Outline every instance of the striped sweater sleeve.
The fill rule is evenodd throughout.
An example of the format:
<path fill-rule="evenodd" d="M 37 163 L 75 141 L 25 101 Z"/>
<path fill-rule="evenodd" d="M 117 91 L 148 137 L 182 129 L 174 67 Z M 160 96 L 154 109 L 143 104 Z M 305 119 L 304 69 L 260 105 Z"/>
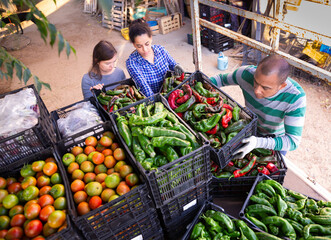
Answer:
<path fill-rule="evenodd" d="M 243 72 L 252 66 L 242 66 L 231 73 L 219 74 L 212 77 L 210 79 L 212 83 L 219 87 L 231 85 L 240 85 L 240 81 L 242 81 L 242 76 Z"/>

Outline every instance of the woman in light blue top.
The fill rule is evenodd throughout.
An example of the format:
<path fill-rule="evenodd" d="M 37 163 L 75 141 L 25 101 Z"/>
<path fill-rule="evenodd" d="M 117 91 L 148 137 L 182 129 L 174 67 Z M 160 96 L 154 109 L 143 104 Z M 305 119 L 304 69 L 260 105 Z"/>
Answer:
<path fill-rule="evenodd" d="M 101 90 L 104 85 L 112 84 L 125 79 L 125 75 L 122 69 L 116 67 L 116 65 L 118 58 L 116 50 L 110 42 L 102 40 L 94 47 L 92 65 L 91 69 L 88 73 L 83 76 L 81 85 L 84 98 L 85 100 L 93 96 L 91 90 L 94 89 Z M 115 84 L 112 88 L 116 88 Z"/>

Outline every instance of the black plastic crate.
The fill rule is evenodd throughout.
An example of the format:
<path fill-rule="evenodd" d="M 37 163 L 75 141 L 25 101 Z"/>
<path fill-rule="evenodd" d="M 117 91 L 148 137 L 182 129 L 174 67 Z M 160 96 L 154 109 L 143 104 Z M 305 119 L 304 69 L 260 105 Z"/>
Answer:
<path fill-rule="evenodd" d="M 116 134 L 124 145 L 126 152 L 128 152 L 134 160 L 147 181 L 155 204 L 157 208 L 167 204 L 192 188 L 208 182 L 211 178 L 209 155 L 209 145 L 206 140 L 201 140 L 187 124 L 180 118 L 177 119 L 195 135 L 200 145 L 200 147 L 187 155 L 183 156 L 172 162 L 158 168 L 157 171 L 146 171 L 134 157 L 121 135 L 119 133 L 116 124 L 117 115 L 112 115 L 112 120 Z M 169 107 L 165 98 L 159 94 L 157 94 L 145 99 L 143 102 L 146 104 L 153 104 L 156 102 L 162 102 L 167 110 L 177 116 Z M 138 102 L 130 106 L 124 108 L 118 112 L 122 115 L 132 111 L 132 107 L 142 103 Z"/>
<path fill-rule="evenodd" d="M 234 47 L 234 40 L 232 39 L 228 39 L 230 40 L 227 40 L 215 43 L 210 41 L 208 46 L 209 50 L 215 53 L 217 53 L 228 50 Z"/>
<path fill-rule="evenodd" d="M 200 13 L 200 17 L 209 21 L 213 20 L 215 17 L 219 17 L 222 16 L 222 18 L 225 18 L 225 14 L 227 13 L 222 10 L 217 8 L 211 7 L 207 5 L 201 4 L 199 4 Z"/>
<path fill-rule="evenodd" d="M 229 179 L 225 178 L 218 178 L 212 175 L 211 190 L 211 195 L 215 198 L 233 197 L 238 196 L 247 196 L 248 193 L 256 180 L 257 176 L 244 176 L 237 178 L 233 178 Z M 280 167 L 279 170 L 269 175 L 270 178 L 282 184 L 283 184 L 285 176 L 286 176 L 287 168 L 286 164 L 281 154 L 277 151 L 275 153 Z"/>
<path fill-rule="evenodd" d="M 102 121 L 104 122 L 107 120 L 105 112 L 100 109 L 100 106 L 95 98 L 91 97 L 91 98 L 77 102 L 73 104 L 67 106 L 51 112 L 51 119 L 56 133 L 56 137 L 57 141 L 62 141 L 64 138 L 60 132 L 57 122 L 58 119 L 65 118 L 70 112 L 75 110 L 77 109 L 76 104 L 87 102 L 90 102 L 97 110 Z M 84 128 L 80 131 L 86 130 L 86 128 Z M 98 123 L 94 124 L 97 125 L 98 125 Z"/>
<path fill-rule="evenodd" d="M 228 95 L 212 83 L 209 81 L 208 77 L 201 72 L 197 71 L 192 74 L 190 78 L 183 84 L 188 84 L 192 85 L 194 81 L 206 82 L 212 86 L 216 91 L 220 92 L 220 96 L 224 99 L 226 99 L 228 103 L 227 104 L 233 107 L 236 105 L 240 106 L 241 112 L 240 117 L 245 119 L 249 119 L 251 122 L 234 137 L 227 143 L 219 149 L 216 149 L 210 146 L 209 145 L 210 151 L 210 159 L 213 161 L 223 169 L 231 160 L 233 157 L 234 152 L 238 149 L 244 145 L 241 143 L 242 139 L 243 139 L 256 134 L 257 128 L 257 116 L 247 108 L 244 108 L 238 103 L 234 100 Z M 199 134 L 204 140 L 202 141 L 209 141 Z"/>
<path fill-rule="evenodd" d="M 50 120 L 50 115 L 44 103 L 33 85 L 31 85 L 0 95 L 0 99 L 4 98 L 7 95 L 16 93 L 24 89 L 32 88 L 36 97 L 38 108 L 40 115 L 38 118 L 38 123 L 31 128 L 20 132 L 11 136 L 7 137 L 0 137 L 0 168 L 12 163 L 18 160 L 29 156 L 34 153 L 37 153 L 51 146 L 53 141 L 55 142 L 55 133 Z"/>
<path fill-rule="evenodd" d="M 178 218 L 182 218 L 192 212 L 201 207 L 204 202 L 210 198 L 210 183 L 206 183 L 201 185 L 190 189 L 185 193 L 173 200 L 169 203 L 164 205 L 157 209 L 160 214 L 161 218 L 161 224 L 165 226 L 174 225 L 174 222 L 180 222 Z"/>
<path fill-rule="evenodd" d="M 23 166 L 27 164 L 31 164 L 32 162 L 40 160 L 44 160 L 50 157 L 54 157 L 56 160 L 58 168 L 58 172 L 59 172 L 63 180 L 63 184 L 65 187 L 65 196 L 67 200 L 69 210 L 69 198 L 70 186 L 64 181 L 65 171 L 60 162 L 54 153 L 54 149 L 51 147 L 48 148 L 43 150 L 38 153 L 32 154 L 29 156 L 9 165 L 8 165 L 0 170 L 0 176 L 5 178 L 12 177 L 16 178 L 20 177 L 20 170 Z M 82 239 L 80 233 L 76 230 L 72 224 L 71 217 L 67 211 L 66 217 L 67 227 L 60 231 L 55 233 L 45 239 L 52 240 L 59 239 L 63 240 L 72 239 L 77 240 Z"/>
<path fill-rule="evenodd" d="M 112 90 L 121 85 L 125 85 L 134 86 L 138 89 L 135 83 L 132 78 L 129 78 L 127 79 L 103 86 L 103 91 Z M 117 111 L 114 111 L 110 113 L 106 110 L 104 108 L 99 102 L 97 98 L 101 92 L 100 90 L 92 90 L 93 97 L 95 98 L 100 110 L 101 111 L 107 116 L 107 120 L 108 120 L 110 119 L 110 115 Z M 145 96 L 142 92 L 138 90 L 141 95 L 145 97 Z M 139 102 L 143 100 L 138 101 Z"/>
<path fill-rule="evenodd" d="M 154 208 L 153 202 L 149 195 L 147 185 L 140 174 L 140 183 L 136 188 L 112 201 L 101 206 L 82 216 L 78 216 L 76 208 L 73 199 L 73 195 L 71 191 L 69 191 L 70 201 L 70 207 L 69 211 L 76 225 L 87 239 L 124 239 L 120 236 L 127 236 L 128 234 L 133 237 L 137 234 L 128 227 L 138 224 L 138 220 L 142 219 L 148 212 L 152 208 Z M 85 137 L 94 135 L 99 140 L 101 137 L 103 132 L 108 131 L 113 131 L 112 125 L 110 121 L 108 121 L 94 127 L 72 136 L 57 143 L 56 148 L 56 154 L 60 160 L 64 154 L 70 151 L 73 146 L 85 146 Z M 131 155 L 126 152 L 126 160 L 133 168 L 135 173 L 139 174 L 139 170 L 136 166 L 135 162 L 132 160 Z M 118 229 L 125 223 L 127 223 L 126 228 L 129 232 L 123 230 L 118 232 Z M 117 139 L 115 140 L 123 149 L 123 145 L 118 141 L 118 137 L 115 133 Z M 66 173 L 65 180 L 70 184 L 69 177 Z M 154 220 L 154 224 L 158 224 L 157 220 Z M 137 228 L 137 232 L 142 230 Z M 143 230 L 148 232 L 148 228 Z"/>
<path fill-rule="evenodd" d="M 177 86 L 174 82 L 171 86 L 173 88 L 167 93 L 162 93 L 164 85 L 164 82 L 166 78 L 173 77 L 175 76 L 175 72 L 170 70 L 168 70 L 165 75 L 163 81 L 163 83 L 160 89 L 159 93 L 163 95 L 168 95 L 169 92 L 174 90 L 175 89 L 180 88 L 180 87 L 186 79 L 188 79 L 192 73 L 188 72 L 185 72 L 184 75 L 184 79 L 180 81 L 182 82 L 182 83 L 178 85 Z"/>
<path fill-rule="evenodd" d="M 200 220 L 200 216 L 201 216 L 208 210 L 212 210 L 222 212 L 226 214 L 230 219 L 235 220 L 236 218 L 226 213 L 223 208 L 215 204 L 210 201 L 206 201 L 203 206 L 202 206 L 192 222 L 192 224 L 190 224 L 188 229 L 182 239 L 182 240 L 186 240 L 190 239 L 191 234 L 194 227 Z M 262 232 L 261 230 L 257 228 L 253 225 L 247 225 L 255 232 Z"/>

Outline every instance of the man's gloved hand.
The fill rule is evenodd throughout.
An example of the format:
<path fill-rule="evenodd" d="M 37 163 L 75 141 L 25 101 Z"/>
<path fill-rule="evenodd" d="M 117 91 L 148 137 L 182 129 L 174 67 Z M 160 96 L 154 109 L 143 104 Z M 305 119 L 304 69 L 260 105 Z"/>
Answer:
<path fill-rule="evenodd" d="M 245 143 L 245 145 L 237 150 L 234 154 L 234 157 L 237 159 L 242 159 L 246 154 L 250 152 L 254 149 L 257 148 L 257 138 L 258 137 L 252 136 L 249 137 L 242 140 L 242 143 Z"/>
<path fill-rule="evenodd" d="M 175 75 L 180 76 L 183 74 L 181 73 L 185 73 L 184 69 L 178 64 L 176 65 L 175 65 L 174 69 Z"/>

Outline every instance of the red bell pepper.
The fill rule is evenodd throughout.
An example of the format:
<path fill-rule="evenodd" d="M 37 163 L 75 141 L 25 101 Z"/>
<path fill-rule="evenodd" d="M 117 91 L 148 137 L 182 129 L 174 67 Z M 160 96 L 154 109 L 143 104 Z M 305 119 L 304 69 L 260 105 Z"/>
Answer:
<path fill-rule="evenodd" d="M 233 109 L 230 105 L 226 104 L 223 104 L 223 107 L 231 111 L 233 111 Z"/>
<path fill-rule="evenodd" d="M 229 127 L 228 126 L 228 124 L 232 118 L 232 114 L 231 110 L 227 109 L 226 108 L 226 113 L 222 118 L 222 126 L 225 128 Z M 224 107 L 224 104 L 223 105 Z"/>
<path fill-rule="evenodd" d="M 270 162 L 270 163 L 267 164 L 266 167 L 271 173 L 273 173 L 277 171 L 279 171 L 279 170 L 276 165 Z"/>
<path fill-rule="evenodd" d="M 268 169 L 264 166 L 260 166 L 256 169 L 258 169 L 258 172 L 266 175 L 270 175 L 270 173 Z"/>

